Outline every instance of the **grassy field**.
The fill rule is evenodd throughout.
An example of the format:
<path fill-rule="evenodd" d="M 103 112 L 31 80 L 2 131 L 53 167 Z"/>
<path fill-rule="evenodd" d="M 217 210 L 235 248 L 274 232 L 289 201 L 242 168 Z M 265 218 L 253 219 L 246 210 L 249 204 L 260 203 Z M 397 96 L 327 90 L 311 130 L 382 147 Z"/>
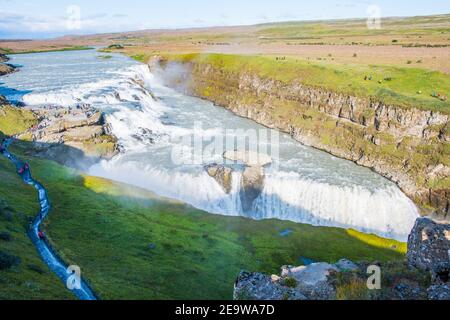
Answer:
<path fill-rule="evenodd" d="M 21 133 L 25 131 L 29 128 L 37 123 L 37 120 L 33 113 L 25 109 L 21 109 L 6 105 L 2 106 L 0 104 L 0 127 L 3 133 L 9 135 L 13 135 Z"/>
<path fill-rule="evenodd" d="M 178 202 L 160 198 L 146 191 L 97 178 L 85 176 L 49 161 L 28 158 L 32 167 L 33 175 L 47 187 L 53 207 L 51 215 L 45 226 L 49 239 L 68 263 L 79 265 L 96 292 L 105 299 L 231 299 L 234 279 L 241 269 L 271 273 L 278 273 L 281 266 L 286 264 L 301 265 L 303 256 L 313 260 L 334 262 L 344 257 L 355 260 L 378 261 L 398 261 L 403 259 L 406 248 L 405 244 L 354 231 L 335 228 L 324 228 L 275 220 L 257 221 L 241 218 L 212 215 Z M 15 203 L 18 199 L 10 192 L 11 188 L 2 184 L 0 188 L 2 197 L 9 203 Z M 12 147 L 15 153 L 24 154 L 26 143 Z M 292 230 L 291 234 L 285 237 L 279 234 L 286 230 Z M 4 275 L 5 282 L 9 281 L 9 275 Z M 11 249 L 12 254 L 18 253 Z M 25 277 L 19 273 L 18 277 Z"/>
<path fill-rule="evenodd" d="M 356 44 L 353 42 L 348 43 L 348 39 L 355 38 L 359 39 L 358 44 L 407 44 L 413 42 L 423 42 L 425 37 L 429 40 L 440 41 L 444 43 L 448 41 L 450 15 L 445 15 L 414 17 L 400 18 L 385 18 L 381 20 L 381 29 L 371 29 L 367 28 L 367 19 L 361 19 L 339 20 L 300 22 L 290 22 L 266 24 L 260 25 L 260 29 L 255 33 L 267 40 L 282 39 L 301 40 L 307 43 L 312 43 L 320 41 L 325 43 Z"/>
<path fill-rule="evenodd" d="M 55 45 L 51 45 L 47 46 L 37 46 L 35 49 L 32 45 L 30 48 L 15 48 L 17 49 L 4 48 L 0 47 L 0 53 L 7 54 L 27 54 L 34 53 L 49 52 L 72 51 L 87 50 L 91 50 L 92 48 L 88 46 L 78 45 L 59 46 Z"/>
<path fill-rule="evenodd" d="M 376 65 L 342 64 L 336 64 L 326 61 L 307 61 L 293 57 L 289 57 L 281 61 L 272 56 L 252 56 L 213 54 L 186 54 L 182 55 L 170 55 L 171 60 L 186 62 L 195 62 L 209 64 L 226 72 L 248 71 L 250 73 L 254 73 L 264 78 L 274 79 L 282 82 L 289 83 L 297 82 L 307 86 L 324 88 L 336 92 L 341 92 L 373 99 L 387 103 L 406 107 L 411 106 L 421 109 L 437 111 L 444 113 L 450 113 L 450 100 L 442 100 L 438 98 L 438 94 L 445 96 L 450 92 L 450 76 L 442 73 L 416 68 L 407 68 Z M 147 58 L 142 54 L 133 57 L 143 61 Z"/>

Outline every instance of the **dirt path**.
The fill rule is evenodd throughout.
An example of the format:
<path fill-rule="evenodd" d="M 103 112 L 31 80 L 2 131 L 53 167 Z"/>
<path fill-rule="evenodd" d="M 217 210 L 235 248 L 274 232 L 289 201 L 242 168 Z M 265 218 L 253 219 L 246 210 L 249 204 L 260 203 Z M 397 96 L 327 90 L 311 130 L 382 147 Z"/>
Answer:
<path fill-rule="evenodd" d="M 33 222 L 29 231 L 29 236 L 36 247 L 43 260 L 54 273 L 67 285 L 69 279 L 73 279 L 72 274 L 67 271 L 68 267 L 45 240 L 40 240 L 38 235 L 42 221 L 47 217 L 50 211 L 50 204 L 47 192 L 44 186 L 32 178 L 29 166 L 24 169 L 25 163 L 16 157 L 8 151 L 8 147 L 12 143 L 13 139 L 7 139 L 3 145 L 4 149 L 3 155 L 9 159 L 15 166 L 18 173 L 26 184 L 33 186 L 38 192 L 38 196 L 40 205 L 40 209 L 39 213 Z M 81 278 L 81 285 L 79 289 L 76 288 L 71 290 L 80 300 L 98 300 L 95 294 L 85 281 Z"/>

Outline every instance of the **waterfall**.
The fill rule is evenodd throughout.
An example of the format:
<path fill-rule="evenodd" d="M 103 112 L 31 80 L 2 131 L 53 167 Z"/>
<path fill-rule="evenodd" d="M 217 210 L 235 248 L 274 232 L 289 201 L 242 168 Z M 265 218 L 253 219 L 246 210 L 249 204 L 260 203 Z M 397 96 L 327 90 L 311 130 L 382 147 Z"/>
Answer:
<path fill-rule="evenodd" d="M 28 105 L 35 106 L 45 105 L 72 106 L 87 104 L 104 111 L 113 133 L 119 140 L 121 153 L 111 160 L 103 160 L 89 169 L 90 174 L 112 179 L 148 189 L 160 195 L 177 199 L 214 214 L 237 216 L 245 216 L 256 219 L 279 219 L 315 225 L 349 228 L 405 241 L 418 215 L 416 207 L 394 184 L 367 169 L 349 162 L 301 145 L 288 136 L 280 136 L 280 155 L 266 168 L 263 190 L 253 203 L 252 211 L 243 212 L 240 198 L 242 169 L 234 168 L 232 175 L 232 190 L 228 195 L 217 181 L 205 172 L 204 166 L 221 159 L 222 153 L 215 154 L 200 164 L 184 164 L 182 154 L 175 165 L 172 153 L 173 149 L 180 146 L 176 137 L 228 135 L 224 131 L 229 128 L 258 129 L 263 128 L 250 120 L 238 117 L 224 109 L 202 100 L 184 95 L 166 87 L 149 71 L 148 67 L 121 56 L 116 56 L 107 63 L 95 57 L 95 52 L 83 52 L 75 54 L 67 54 L 51 63 L 58 64 L 53 68 L 38 68 L 45 61 L 45 54 L 25 56 L 21 59 L 43 59 L 35 68 L 26 68 L 6 78 L 6 85 L 12 88 L 22 88 L 25 93 L 21 99 Z M 203 121 L 203 128 L 194 128 L 195 121 Z M 84 58 L 88 63 L 86 68 L 79 69 Z M 182 146 L 189 151 L 190 147 Z"/>

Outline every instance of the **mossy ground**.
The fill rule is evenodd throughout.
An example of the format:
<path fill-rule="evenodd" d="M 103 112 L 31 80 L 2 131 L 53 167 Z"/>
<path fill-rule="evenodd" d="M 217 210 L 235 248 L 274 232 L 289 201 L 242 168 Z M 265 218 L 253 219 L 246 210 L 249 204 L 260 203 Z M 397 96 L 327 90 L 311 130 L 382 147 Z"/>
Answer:
<path fill-rule="evenodd" d="M 3 133 L 9 135 L 13 135 L 21 133 L 25 131 L 32 126 L 38 122 L 36 118 L 31 111 L 7 105 L 0 105 L 0 127 Z"/>

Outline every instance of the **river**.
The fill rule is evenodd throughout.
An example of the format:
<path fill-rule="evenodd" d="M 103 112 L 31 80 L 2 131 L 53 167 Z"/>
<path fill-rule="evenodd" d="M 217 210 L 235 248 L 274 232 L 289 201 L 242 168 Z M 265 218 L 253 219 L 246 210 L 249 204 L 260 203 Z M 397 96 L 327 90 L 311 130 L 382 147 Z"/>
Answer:
<path fill-rule="evenodd" d="M 211 213 L 265 219 L 273 218 L 316 225 L 352 228 L 365 232 L 405 241 L 418 215 L 418 210 L 410 199 L 405 196 L 395 184 L 368 169 L 318 150 L 300 144 L 287 135 L 267 129 L 250 120 L 239 117 L 226 110 L 207 101 L 185 95 L 163 86 L 158 78 L 150 72 L 147 66 L 121 55 L 113 54 L 106 58 L 94 50 L 12 55 L 10 63 L 21 66 L 20 71 L 0 78 L 0 93 L 10 100 L 32 106 L 89 104 L 105 112 L 114 134 L 119 140 L 121 153 L 110 160 L 103 160 L 90 168 L 87 173 L 143 187 L 160 195 L 178 199 Z M 242 131 L 258 133 L 256 146 L 250 146 L 271 155 L 273 162 L 265 168 L 264 188 L 248 210 L 244 210 L 240 196 L 243 165 L 234 165 L 231 192 L 227 193 L 205 170 L 204 166 L 222 160 L 223 149 L 205 147 L 218 140 L 238 140 Z M 197 140 L 201 141 L 202 158 L 193 151 Z M 191 145 L 185 141 L 193 141 Z"/>

